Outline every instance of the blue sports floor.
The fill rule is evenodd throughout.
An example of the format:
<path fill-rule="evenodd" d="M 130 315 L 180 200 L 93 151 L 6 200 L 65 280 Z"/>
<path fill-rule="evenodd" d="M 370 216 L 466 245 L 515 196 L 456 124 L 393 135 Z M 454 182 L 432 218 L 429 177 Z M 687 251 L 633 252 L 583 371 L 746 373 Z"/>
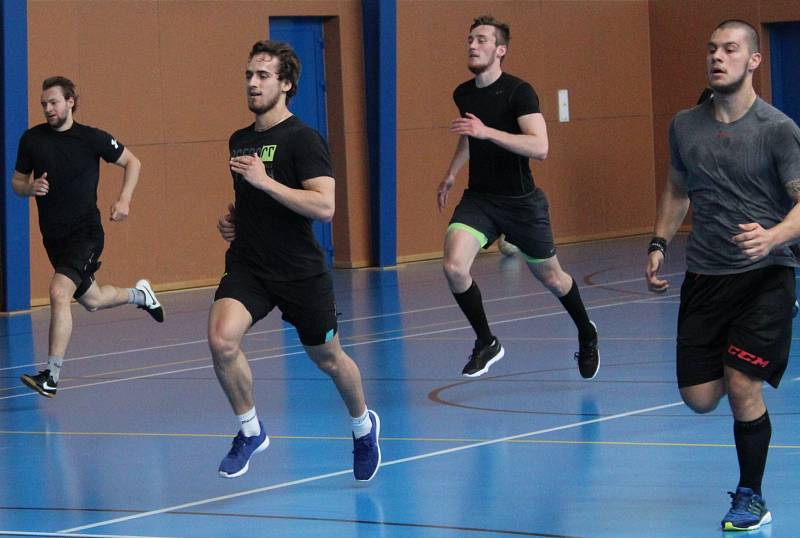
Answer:
<path fill-rule="evenodd" d="M 595 380 L 582 381 L 573 360 L 577 331 L 556 300 L 536 282 L 519 259 L 493 254 L 480 256 L 473 269 L 495 331 L 506 348 L 506 356 L 480 379 L 460 377 L 474 337 L 449 293 L 438 262 L 413 263 L 393 270 L 336 271 L 335 277 L 343 345 L 361 367 L 368 404 L 381 415 L 383 467 L 370 484 L 353 481 L 349 419 L 332 383 L 305 357 L 293 329 L 283 325 L 277 313 L 255 326 L 243 342 L 254 372 L 258 410 L 272 440 L 268 450 L 254 457 L 247 475 L 228 481 L 217 476 L 217 467 L 238 427 L 214 375 L 204 333 L 213 289 L 160 294 L 168 319 L 162 326 L 131 306 L 91 314 L 74 305 L 74 334 L 57 396 L 49 401 L 20 386 L 19 374 L 37 370 L 47 351 L 48 309 L 0 319 L 0 535 L 29 536 L 243 537 L 248 536 L 383 537 L 537 536 L 542 537 L 702 537 L 723 535 L 718 526 L 739 476 L 727 402 L 708 416 L 693 415 L 681 402 L 674 382 L 674 339 L 678 289 L 683 273 L 682 237 L 671 246 L 665 272 L 673 285 L 665 295 L 648 294 L 643 277 L 647 237 L 563 246 L 558 253 L 563 266 L 574 276 L 601 337 L 601 368 Z M 774 434 L 763 488 L 774 522 L 749 536 L 794 537 L 800 533 L 800 426 L 800 366 L 796 345 L 780 390 L 765 388 Z"/>

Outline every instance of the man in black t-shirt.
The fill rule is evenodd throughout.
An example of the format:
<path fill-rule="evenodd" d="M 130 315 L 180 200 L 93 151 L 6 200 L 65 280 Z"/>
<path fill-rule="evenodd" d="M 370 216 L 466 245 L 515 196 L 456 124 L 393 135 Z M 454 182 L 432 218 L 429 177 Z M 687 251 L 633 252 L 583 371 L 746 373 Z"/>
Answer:
<path fill-rule="evenodd" d="M 267 448 L 270 439 L 256 413 L 251 369 L 240 345 L 245 333 L 276 306 L 281 310 L 283 319 L 294 325 L 305 350 L 318 367 L 332 378 L 351 415 L 354 444 L 353 474 L 358 481 L 370 481 L 377 472 L 381 458 L 379 445 L 380 423 L 378 415 L 366 407 L 359 368 L 344 351 L 339 341 L 332 281 L 321 249 L 312 233 L 312 219 L 331 221 L 334 211 L 334 180 L 326 143 L 319 134 L 292 115 L 286 105 L 296 91 L 300 70 L 300 61 L 288 44 L 271 41 L 259 41 L 252 48 L 246 70 L 246 92 L 249 108 L 255 115 L 255 122 L 231 135 L 229 144 L 235 201 L 217 223 L 222 237 L 230 243 L 223 275 L 209 315 L 208 338 L 218 379 L 238 419 L 240 430 L 219 467 L 221 477 L 234 478 L 247 472 L 251 456 Z"/>
<path fill-rule="evenodd" d="M 452 122 L 451 131 L 460 137 L 446 176 L 437 189 L 438 209 L 443 211 L 459 170 L 469 160 L 469 184 L 451 219 L 445 239 L 443 267 L 451 292 L 477 335 L 474 348 L 462 372 L 467 378 L 484 375 L 492 364 L 503 357 L 504 349 L 489 328 L 479 289 L 470 273 L 473 262 L 481 248 L 487 248 L 503 233 L 506 240 L 519 248 L 534 276 L 558 297 L 578 328 L 580 349 L 575 355 L 581 376 L 592 379 L 599 369 L 596 326 L 589 319 L 574 279 L 562 269 L 556 256 L 545 193 L 535 186 L 528 159 L 544 160 L 548 154 L 548 141 L 545 121 L 539 109 L 538 97 L 530 84 L 502 71 L 502 62 L 507 52 L 510 35 L 508 26 L 488 15 L 474 19 L 468 38 L 468 67 L 475 77 L 457 87 L 452 96 L 462 116 Z"/>
<path fill-rule="evenodd" d="M 92 312 L 125 304 L 134 304 L 144 309 L 158 322 L 163 322 L 163 310 L 147 280 L 139 280 L 132 289 L 97 284 L 94 275 L 100 265 L 99 259 L 104 245 L 104 234 L 97 202 L 100 158 L 124 169 L 123 185 L 118 199 L 111 208 L 110 221 L 119 222 L 127 218 L 133 193 L 137 183 L 141 166 L 139 160 L 111 135 L 99 129 L 79 124 L 72 118 L 79 102 L 74 83 L 67 78 L 56 76 L 45 80 L 42 87 L 41 102 L 46 121 L 26 131 L 21 138 L 11 187 L 18 196 L 35 196 L 44 246 L 54 270 L 49 287 L 51 311 L 47 368 L 37 374 L 20 376 L 24 384 L 44 396 L 53 397 L 56 393 L 63 361 L 72 333 L 71 298 Z"/>

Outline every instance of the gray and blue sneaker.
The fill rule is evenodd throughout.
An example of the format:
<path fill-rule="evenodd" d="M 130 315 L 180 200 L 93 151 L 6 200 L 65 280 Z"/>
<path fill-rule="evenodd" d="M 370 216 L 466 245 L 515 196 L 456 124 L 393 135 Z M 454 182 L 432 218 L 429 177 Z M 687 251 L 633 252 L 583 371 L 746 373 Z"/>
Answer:
<path fill-rule="evenodd" d="M 727 531 L 747 531 L 757 529 L 762 525 L 766 524 L 771 522 L 772 518 L 764 500 L 760 495 L 756 494 L 754 490 L 744 487 L 737 487 L 736 492 L 728 492 L 732 499 L 731 505 L 730 509 L 721 522 L 722 530 Z"/>

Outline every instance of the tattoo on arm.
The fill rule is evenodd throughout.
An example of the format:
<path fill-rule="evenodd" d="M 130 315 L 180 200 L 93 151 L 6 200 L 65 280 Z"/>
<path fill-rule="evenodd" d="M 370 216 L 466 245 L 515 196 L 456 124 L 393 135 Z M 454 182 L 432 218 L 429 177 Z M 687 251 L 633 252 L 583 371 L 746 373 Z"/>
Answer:
<path fill-rule="evenodd" d="M 785 183 L 785 185 L 787 192 L 792 199 L 797 200 L 800 198 L 800 178 L 796 178 L 789 181 Z"/>

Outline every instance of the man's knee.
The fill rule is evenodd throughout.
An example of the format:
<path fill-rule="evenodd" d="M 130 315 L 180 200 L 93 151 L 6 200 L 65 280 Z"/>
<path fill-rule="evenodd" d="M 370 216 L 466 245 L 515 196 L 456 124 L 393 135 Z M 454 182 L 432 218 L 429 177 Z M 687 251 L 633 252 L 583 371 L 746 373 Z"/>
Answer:
<path fill-rule="evenodd" d="M 681 388 L 680 393 L 685 404 L 694 412 L 700 414 L 705 414 L 714 411 L 725 394 L 725 389 L 721 379 L 719 381 Z"/>
<path fill-rule="evenodd" d="M 211 327 L 209 330 L 208 341 L 212 356 L 215 363 L 222 363 L 234 360 L 238 356 L 240 343 L 238 339 L 229 332 L 220 327 Z"/>
<path fill-rule="evenodd" d="M 52 306 L 62 306 L 66 304 L 69 304 L 72 298 L 73 291 L 66 286 L 61 282 L 55 280 L 50 282 L 49 291 L 49 297 Z"/>
<path fill-rule="evenodd" d="M 683 396 L 684 403 L 694 412 L 700 414 L 706 414 L 715 410 L 718 406 L 720 399 L 710 399 L 694 398 Z"/>
<path fill-rule="evenodd" d="M 443 261 L 443 270 L 446 277 L 449 281 L 458 281 L 469 278 L 469 264 L 454 257 L 446 257 Z"/>
<path fill-rule="evenodd" d="M 79 302 L 86 310 L 90 312 L 94 312 L 100 309 L 102 305 L 98 297 L 90 296 L 84 296 L 80 298 Z"/>

